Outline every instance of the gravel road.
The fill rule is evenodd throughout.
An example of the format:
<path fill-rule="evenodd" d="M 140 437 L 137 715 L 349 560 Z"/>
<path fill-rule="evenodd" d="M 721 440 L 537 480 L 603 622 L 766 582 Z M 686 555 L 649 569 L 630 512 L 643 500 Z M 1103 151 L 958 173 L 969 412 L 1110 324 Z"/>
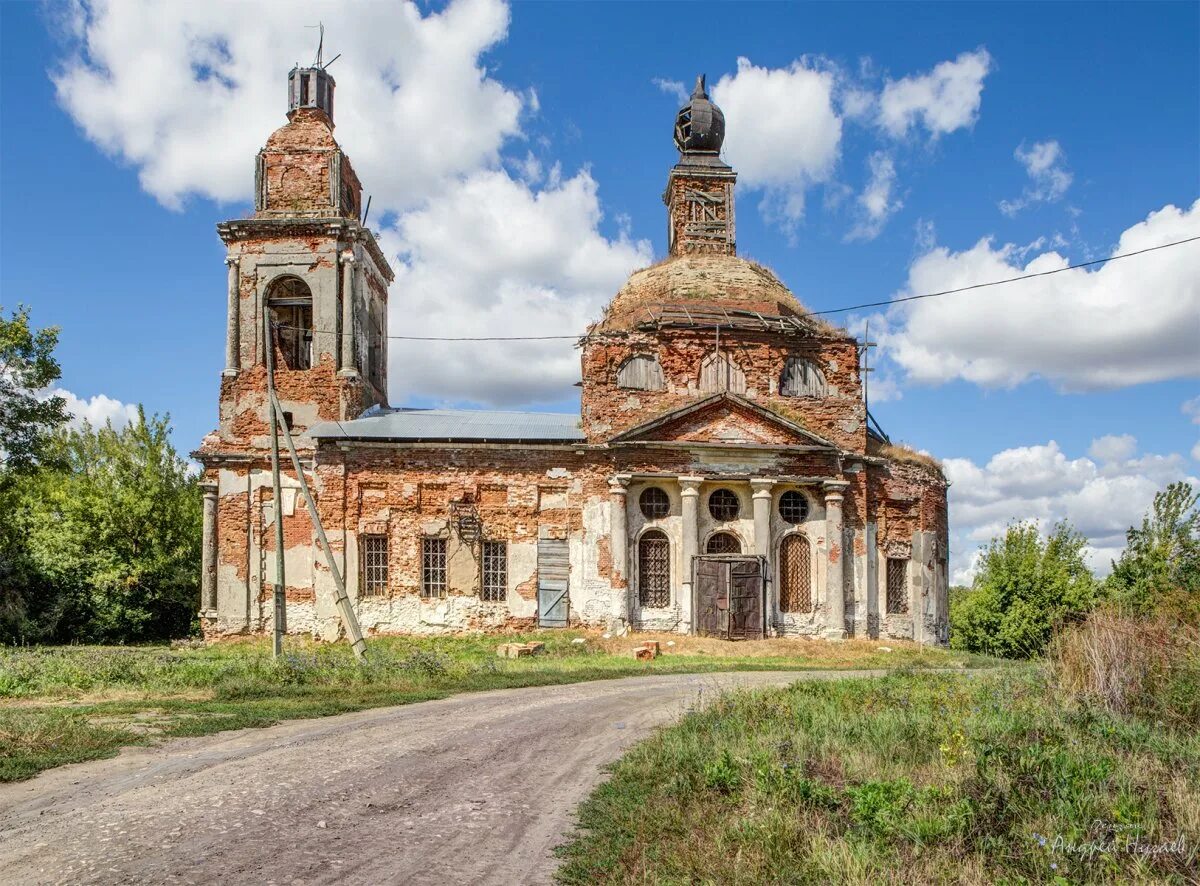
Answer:
<path fill-rule="evenodd" d="M 459 695 L 448 699 L 167 742 L 156 747 L 126 749 L 116 758 L 58 768 L 25 782 L 0 786 L 0 883 L 192 883 L 365 884 L 549 883 L 556 865 L 552 850 L 572 827 L 574 809 L 602 777 L 601 766 L 617 759 L 630 745 L 724 687 L 778 685 L 792 681 L 868 674 L 860 672 L 766 672 L 655 676 Z"/>

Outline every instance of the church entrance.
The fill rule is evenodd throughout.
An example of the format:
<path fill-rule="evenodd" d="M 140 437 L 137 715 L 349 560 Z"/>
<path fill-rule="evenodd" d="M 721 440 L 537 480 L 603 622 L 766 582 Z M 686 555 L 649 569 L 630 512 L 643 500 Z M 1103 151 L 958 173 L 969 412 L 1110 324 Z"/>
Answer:
<path fill-rule="evenodd" d="M 764 603 L 764 566 L 762 557 L 737 555 L 707 555 L 695 557 L 693 565 L 693 592 L 694 632 L 699 635 L 734 640 L 761 639 L 765 636 Z"/>

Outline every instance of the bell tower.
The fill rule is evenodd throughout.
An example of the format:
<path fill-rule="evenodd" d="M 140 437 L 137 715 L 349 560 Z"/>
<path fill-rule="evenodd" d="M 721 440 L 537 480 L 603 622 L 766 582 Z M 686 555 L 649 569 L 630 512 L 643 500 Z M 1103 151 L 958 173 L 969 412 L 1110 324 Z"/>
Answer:
<path fill-rule="evenodd" d="M 695 254 L 736 254 L 736 238 L 734 204 L 735 171 L 719 157 L 725 134 L 724 113 L 707 95 L 704 75 L 699 75 L 690 100 L 678 112 L 675 124 L 674 140 L 681 157 L 670 173 L 664 199 L 668 209 L 668 242 L 670 255 Z"/>
<path fill-rule="evenodd" d="M 362 187 L 348 157 L 333 136 L 335 80 L 321 64 L 294 68 L 288 74 L 287 123 L 271 135 L 255 160 L 255 211 L 251 217 L 223 222 L 217 229 L 226 246 L 228 271 L 226 351 L 220 398 L 219 446 L 220 450 L 267 449 L 269 430 L 266 393 L 265 348 L 273 347 L 277 392 L 302 446 L 310 444 L 304 433 L 319 421 L 352 419 L 372 405 L 386 405 L 387 325 L 388 286 L 395 277 L 374 236 L 361 219 Z"/>

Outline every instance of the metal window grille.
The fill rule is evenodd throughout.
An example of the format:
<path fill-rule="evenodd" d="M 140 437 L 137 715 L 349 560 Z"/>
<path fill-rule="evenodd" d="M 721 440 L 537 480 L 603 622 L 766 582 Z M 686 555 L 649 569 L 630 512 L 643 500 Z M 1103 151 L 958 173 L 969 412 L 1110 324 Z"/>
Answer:
<path fill-rule="evenodd" d="M 638 548 L 639 572 L 639 601 L 642 606 L 653 608 L 661 608 L 670 605 L 670 553 L 668 540 L 664 532 L 652 531 L 644 534 L 640 539 Z"/>
<path fill-rule="evenodd" d="M 481 596 L 484 601 L 504 601 L 507 596 L 507 543 L 502 541 L 484 541 L 482 552 L 482 579 Z"/>
<path fill-rule="evenodd" d="M 667 492 L 659 487 L 647 487 L 641 494 L 639 498 L 639 506 L 644 516 L 648 519 L 660 519 L 667 516 L 670 510 L 670 501 Z"/>
<path fill-rule="evenodd" d="M 808 612 L 812 610 L 812 553 L 811 544 L 806 536 L 794 534 L 785 537 L 780 547 L 780 609 L 785 612 Z"/>
<path fill-rule="evenodd" d="M 423 596 L 430 597 L 445 597 L 446 590 L 447 541 L 443 538 L 423 538 L 422 543 L 422 582 L 421 591 Z"/>
<path fill-rule="evenodd" d="M 801 523 L 807 518 L 809 511 L 808 499 L 802 494 L 794 490 L 788 490 L 781 495 L 778 506 L 779 516 L 786 522 L 793 525 Z"/>
<path fill-rule="evenodd" d="M 723 555 L 728 554 L 740 554 L 742 549 L 739 539 L 731 533 L 727 532 L 718 532 L 711 536 L 708 540 L 705 551 L 709 554 Z"/>
<path fill-rule="evenodd" d="M 887 614 L 903 614 L 908 612 L 909 605 L 907 588 L 908 559 L 888 558 L 886 579 L 887 591 Z"/>
<path fill-rule="evenodd" d="M 738 518 L 740 511 L 740 503 L 736 494 L 732 490 L 722 488 L 714 491 L 710 494 L 708 501 L 709 511 L 713 518 L 719 521 L 731 521 Z"/>
<path fill-rule="evenodd" d="M 387 593 L 388 583 L 388 540 L 386 535 L 364 535 L 363 540 L 363 578 L 362 591 L 364 595 L 378 595 Z"/>

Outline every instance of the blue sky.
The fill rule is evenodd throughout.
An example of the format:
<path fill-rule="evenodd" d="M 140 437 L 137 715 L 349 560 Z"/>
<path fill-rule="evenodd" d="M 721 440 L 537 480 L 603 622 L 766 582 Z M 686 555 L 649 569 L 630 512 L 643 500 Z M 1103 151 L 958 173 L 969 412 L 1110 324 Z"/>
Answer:
<path fill-rule="evenodd" d="M 392 331 L 581 331 L 632 268 L 665 252 L 662 189 L 675 153 L 670 138 L 678 87 L 704 71 L 729 120 L 726 157 L 739 171 L 738 251 L 770 265 L 810 308 L 822 310 L 1071 262 L 1200 233 L 1200 29 L 1198 4 L 514 4 L 472 1 L 434 6 L 262 4 L 257 17 L 164 4 L 126 12 L 25 3 L 0 5 L 0 303 L 31 305 L 36 324 L 61 326 L 62 384 L 91 416 L 123 415 L 122 403 L 172 414 L 177 444 L 187 451 L 214 425 L 223 336 L 225 269 L 215 223 L 247 213 L 255 148 L 283 121 L 286 68 L 311 56 L 315 22 L 322 18 L 339 88 L 338 135 L 374 200 L 372 218 L 401 272 L 393 293 Z M 873 411 L 889 434 L 948 460 L 960 572 L 977 542 L 1009 518 L 1070 516 L 1092 535 L 1100 565 L 1159 485 L 1199 473 L 1200 243 L 1111 264 L 1099 277 L 1075 271 L 1019 291 L 1020 284 L 924 303 L 920 313 L 869 311 L 881 345 Z M 393 343 L 391 367 L 393 404 L 449 403 L 571 410 L 576 405 L 577 354 L 531 348 Z"/>

